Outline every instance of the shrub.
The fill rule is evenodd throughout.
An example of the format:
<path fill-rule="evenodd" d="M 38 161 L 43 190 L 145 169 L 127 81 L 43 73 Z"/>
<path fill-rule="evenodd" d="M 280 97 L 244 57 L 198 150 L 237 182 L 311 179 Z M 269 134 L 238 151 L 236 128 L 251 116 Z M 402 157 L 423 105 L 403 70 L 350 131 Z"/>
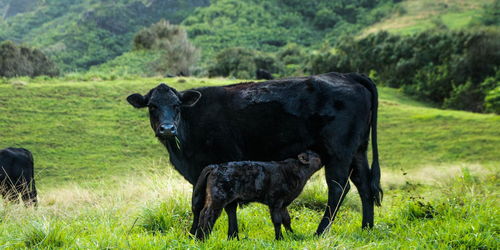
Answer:
<path fill-rule="evenodd" d="M 176 75 L 190 75 L 193 68 L 199 58 L 200 52 L 189 40 L 186 31 L 178 25 L 173 25 L 165 20 L 160 20 L 159 22 L 152 25 L 148 28 L 143 29 L 136 34 L 133 40 L 135 49 L 139 50 L 143 49 L 148 50 L 154 50 L 161 53 L 161 57 L 155 63 L 155 69 L 158 73 Z"/>
<path fill-rule="evenodd" d="M 314 74 L 323 73 L 331 71 L 347 72 L 356 71 L 367 74 L 372 70 L 376 71 L 380 81 L 391 87 L 401 88 L 406 92 L 422 99 L 433 102 L 443 107 L 480 112 L 485 111 L 484 104 L 486 94 L 496 86 L 480 85 L 487 77 L 495 75 L 500 59 L 500 32 L 484 30 L 470 32 L 458 31 L 428 31 L 410 36 L 400 36 L 382 32 L 359 39 L 352 37 L 346 37 L 340 38 L 333 48 L 325 46 L 316 53 L 310 56 L 306 65 L 306 70 Z"/>
<path fill-rule="evenodd" d="M 497 72 L 497 76 L 496 78 L 492 77 L 487 78 L 481 85 L 486 90 L 490 89 L 490 90 L 485 93 L 485 101 L 484 99 L 485 110 L 488 112 L 493 112 L 497 114 L 500 114 L 500 81 L 498 76 L 499 76 L 500 71 Z M 490 88 L 490 86 L 494 87 Z"/>
<path fill-rule="evenodd" d="M 264 53 L 249 49 L 235 47 L 237 48 L 231 48 L 225 49 L 216 55 L 215 62 L 209 69 L 209 76 L 212 77 L 216 76 L 233 77 L 241 79 L 254 79 L 256 70 L 259 69 L 264 69 L 272 73 L 280 73 L 283 68 L 273 55 Z"/>
<path fill-rule="evenodd" d="M 318 11 L 315 16 L 314 20 L 314 24 L 317 28 L 321 30 L 330 29 L 334 27 L 341 19 L 338 15 L 331 10 L 326 8 L 323 8 Z"/>
<path fill-rule="evenodd" d="M 41 75 L 55 76 L 58 75 L 58 70 L 52 61 L 47 57 L 38 49 L 33 49 L 23 46 L 19 46 L 10 41 L 5 41 L 0 44 L 0 76 L 10 77 L 23 76 L 28 76 L 33 77 Z"/>

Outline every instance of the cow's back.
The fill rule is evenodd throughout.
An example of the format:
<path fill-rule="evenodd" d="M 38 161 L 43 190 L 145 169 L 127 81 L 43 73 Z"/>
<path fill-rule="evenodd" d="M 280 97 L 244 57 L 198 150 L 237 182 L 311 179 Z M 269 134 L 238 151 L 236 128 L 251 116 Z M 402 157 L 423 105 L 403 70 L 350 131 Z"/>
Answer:
<path fill-rule="evenodd" d="M 23 148 L 7 148 L 0 151 L 0 180 L 4 180 L 7 178 L 13 179 L 11 181 L 20 177 L 23 176 L 26 178 L 31 178 L 33 174 L 33 158 L 31 152 Z"/>
<path fill-rule="evenodd" d="M 234 131 L 232 138 L 239 140 L 239 144 L 247 159 L 268 161 L 285 159 L 308 149 L 314 148 L 320 152 L 325 135 L 325 127 L 335 127 L 347 130 L 354 123 L 362 123 L 368 126 L 371 103 L 370 102 L 370 92 L 360 84 L 342 74 L 330 73 L 324 75 L 276 80 L 259 83 L 251 83 L 232 85 L 224 87 L 227 105 L 225 114 L 229 129 Z M 349 130 L 344 132 L 349 135 Z M 348 142 L 351 138 L 345 138 Z"/>
<path fill-rule="evenodd" d="M 184 144 L 182 156 L 170 151 L 172 164 L 192 183 L 195 183 L 204 166 L 226 162 L 247 160 L 258 161 L 282 160 L 293 157 L 307 150 L 318 152 L 323 159 L 332 155 L 350 155 L 342 150 L 354 151 L 354 145 L 359 143 L 359 131 L 368 131 L 371 102 L 369 90 L 346 75 L 333 73 L 308 77 L 300 77 L 260 82 L 243 83 L 224 86 L 196 88 L 203 95 L 195 106 L 185 109 L 182 114 L 182 119 L 185 124 Z"/>

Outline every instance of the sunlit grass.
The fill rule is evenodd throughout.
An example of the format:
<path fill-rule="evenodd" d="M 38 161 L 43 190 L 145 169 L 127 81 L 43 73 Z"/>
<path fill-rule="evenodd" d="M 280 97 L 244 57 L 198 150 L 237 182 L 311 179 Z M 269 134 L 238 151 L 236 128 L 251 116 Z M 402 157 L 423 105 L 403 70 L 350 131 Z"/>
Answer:
<path fill-rule="evenodd" d="M 238 209 L 240 241 L 226 239 L 227 218 L 224 213 L 218 221 L 210 239 L 203 243 L 195 241 L 187 234 L 191 223 L 190 200 L 191 188 L 183 180 L 168 174 L 154 174 L 124 178 L 119 185 L 101 185 L 98 189 L 76 184 L 49 189 L 40 194 L 40 206 L 36 209 L 15 205 L 0 207 L 0 245 L 11 249 L 25 247 L 52 248 L 56 247 L 101 248 L 139 248 L 154 249 L 166 247 L 237 248 L 247 249 L 257 247 L 282 248 L 367 247 L 371 248 L 418 247 L 432 248 L 443 247 L 494 248 L 498 243 L 499 216 L 498 197 L 498 173 L 476 165 L 476 171 L 463 166 L 442 177 L 439 181 L 429 182 L 422 177 L 429 173 L 427 169 L 406 174 L 393 172 L 385 176 L 383 183 L 386 187 L 393 177 L 405 180 L 387 188 L 383 206 L 376 209 L 376 226 L 371 230 L 362 230 L 359 198 L 354 189 L 348 196 L 329 232 L 320 238 L 312 236 L 322 213 L 322 205 L 314 205 L 317 199 L 324 202 L 326 189 L 321 172 L 310 181 L 301 195 L 290 208 L 295 234 L 286 233 L 284 241 L 275 241 L 272 226 L 267 206 L 254 204 Z"/>
<path fill-rule="evenodd" d="M 420 32 L 436 27 L 435 21 L 441 22 L 449 29 L 456 29 L 465 28 L 474 22 L 480 14 L 481 10 L 484 6 L 493 2 L 492 0 L 479 0 L 475 1 L 453 0 L 406 0 L 398 4 L 399 8 L 404 11 L 397 12 L 383 20 L 368 27 L 361 32 L 361 36 L 365 36 L 369 34 L 384 30 L 394 33 L 404 35 L 414 34 Z"/>

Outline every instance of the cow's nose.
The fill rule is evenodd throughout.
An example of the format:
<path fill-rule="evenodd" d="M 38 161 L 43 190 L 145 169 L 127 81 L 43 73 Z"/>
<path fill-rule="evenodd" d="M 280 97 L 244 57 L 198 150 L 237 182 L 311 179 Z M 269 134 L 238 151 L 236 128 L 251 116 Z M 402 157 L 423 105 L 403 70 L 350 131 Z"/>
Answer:
<path fill-rule="evenodd" d="M 177 132 L 175 126 L 171 124 L 161 124 L 159 128 L 159 132 L 162 136 L 163 135 L 175 136 Z"/>

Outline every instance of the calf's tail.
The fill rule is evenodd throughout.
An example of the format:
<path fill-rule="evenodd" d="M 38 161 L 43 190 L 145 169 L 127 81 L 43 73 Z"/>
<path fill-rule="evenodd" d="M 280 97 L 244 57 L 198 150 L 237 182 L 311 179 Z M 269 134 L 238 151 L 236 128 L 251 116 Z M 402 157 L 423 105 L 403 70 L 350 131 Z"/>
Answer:
<path fill-rule="evenodd" d="M 202 171 L 195 185 L 193 190 L 192 201 L 192 205 L 193 211 L 197 211 L 199 212 L 203 208 L 205 201 L 206 194 L 207 178 L 211 171 L 211 167 L 207 165 Z"/>
<path fill-rule="evenodd" d="M 370 185 L 373 196 L 374 201 L 377 206 L 380 206 L 383 198 L 383 191 L 380 184 L 381 173 L 379 164 L 379 160 L 377 140 L 377 128 L 378 106 L 378 92 L 375 83 L 371 79 L 364 75 L 360 74 L 353 73 L 349 75 L 355 80 L 361 84 L 371 92 L 371 100 L 372 104 L 371 111 L 371 127 L 372 149 L 372 159 L 371 172 Z"/>

